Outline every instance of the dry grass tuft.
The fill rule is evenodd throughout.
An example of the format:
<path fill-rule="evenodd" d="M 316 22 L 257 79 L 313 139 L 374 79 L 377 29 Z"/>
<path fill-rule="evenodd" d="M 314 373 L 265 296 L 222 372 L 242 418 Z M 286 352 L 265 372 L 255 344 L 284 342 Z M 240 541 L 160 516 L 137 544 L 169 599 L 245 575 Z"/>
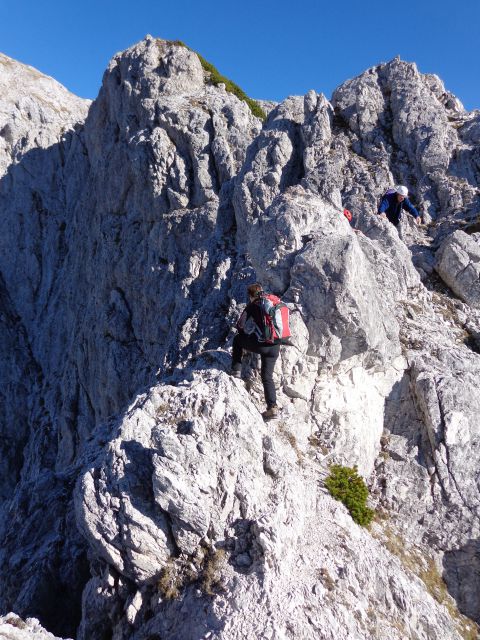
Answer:
<path fill-rule="evenodd" d="M 165 599 L 172 600 L 178 598 L 184 585 L 181 566 L 174 560 L 171 558 L 162 571 L 161 577 L 158 582 L 158 588 Z"/>
<path fill-rule="evenodd" d="M 297 457 L 298 464 L 303 467 L 304 458 L 303 453 L 298 446 L 298 444 L 295 435 L 290 432 L 287 428 L 285 422 L 279 422 L 278 429 L 281 435 L 287 440 L 294 451 Z"/>
<path fill-rule="evenodd" d="M 226 561 L 226 552 L 221 548 L 210 553 L 207 557 L 204 567 L 202 578 L 202 586 L 204 593 L 211 596 L 215 595 L 215 590 L 221 585 L 222 579 L 222 574 Z"/>

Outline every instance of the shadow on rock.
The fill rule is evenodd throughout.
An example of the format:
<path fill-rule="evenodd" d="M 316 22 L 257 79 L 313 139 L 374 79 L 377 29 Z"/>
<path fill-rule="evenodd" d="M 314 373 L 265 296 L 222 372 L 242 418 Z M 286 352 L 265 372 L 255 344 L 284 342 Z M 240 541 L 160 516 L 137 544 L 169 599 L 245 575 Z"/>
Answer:
<path fill-rule="evenodd" d="M 406 371 L 402 378 L 394 384 L 389 395 L 385 400 L 384 421 L 385 427 L 390 435 L 386 440 L 384 447 L 392 459 L 400 462 L 406 459 L 402 452 L 396 450 L 400 448 L 396 445 L 398 439 L 403 440 L 408 451 L 417 448 L 416 462 L 426 469 L 428 465 L 427 457 L 430 447 L 423 422 L 416 409 L 410 386 L 410 376 Z"/>
<path fill-rule="evenodd" d="M 471 540 L 465 545 L 458 549 L 454 549 L 445 553 L 443 561 L 443 578 L 451 595 L 456 601 L 459 609 L 463 614 L 480 623 L 480 539 L 475 540 Z"/>
<path fill-rule="evenodd" d="M 257 540 L 256 531 L 256 521 L 247 519 L 236 519 L 232 526 L 234 534 L 225 540 L 225 548 L 228 549 L 230 556 L 229 563 L 234 567 L 237 572 L 244 574 L 248 574 L 256 572 L 260 580 L 263 575 L 263 550 Z"/>
<path fill-rule="evenodd" d="M 120 448 L 124 450 L 128 460 L 124 468 L 125 473 L 124 480 L 126 485 L 126 489 L 133 505 L 143 513 L 152 511 L 155 505 L 152 482 L 152 478 L 154 469 L 153 464 L 153 459 L 154 449 L 148 449 L 144 447 L 137 441 L 123 441 Z"/>

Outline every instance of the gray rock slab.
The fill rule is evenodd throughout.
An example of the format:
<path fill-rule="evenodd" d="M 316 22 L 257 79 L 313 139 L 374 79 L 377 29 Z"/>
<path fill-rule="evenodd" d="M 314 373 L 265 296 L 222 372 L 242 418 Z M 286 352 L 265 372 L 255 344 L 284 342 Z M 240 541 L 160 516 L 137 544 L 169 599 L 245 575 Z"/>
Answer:
<path fill-rule="evenodd" d="M 463 300 L 473 307 L 480 307 L 480 234 L 469 235 L 461 231 L 456 231 L 444 239 L 436 254 L 435 269 L 448 286 Z"/>

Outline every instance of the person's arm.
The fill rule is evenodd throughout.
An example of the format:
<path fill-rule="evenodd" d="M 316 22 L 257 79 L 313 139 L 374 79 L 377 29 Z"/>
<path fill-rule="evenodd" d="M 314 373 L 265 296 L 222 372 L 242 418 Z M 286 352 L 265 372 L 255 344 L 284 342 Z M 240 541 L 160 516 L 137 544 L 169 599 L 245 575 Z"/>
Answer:
<path fill-rule="evenodd" d="M 380 214 L 387 212 L 386 211 L 389 207 L 389 201 L 387 197 L 385 196 L 382 200 L 378 208 L 378 209 L 377 213 Z"/>
<path fill-rule="evenodd" d="M 421 216 L 417 209 L 411 203 L 408 198 L 405 198 L 402 204 L 404 209 L 406 209 L 416 220 L 417 224 L 421 223 Z"/>
<path fill-rule="evenodd" d="M 380 217 L 384 218 L 388 217 L 386 215 L 386 211 L 389 207 L 389 201 L 387 197 L 385 196 L 382 200 L 378 208 L 377 214 L 381 216 Z"/>
<path fill-rule="evenodd" d="M 236 327 L 239 332 L 243 332 L 247 318 L 247 315 L 246 308 L 241 314 L 237 321 L 236 326 Z"/>
<path fill-rule="evenodd" d="M 236 327 L 239 332 L 243 332 L 245 328 L 246 323 L 248 319 L 251 314 L 251 303 L 249 303 L 245 308 L 241 314 L 236 324 Z"/>

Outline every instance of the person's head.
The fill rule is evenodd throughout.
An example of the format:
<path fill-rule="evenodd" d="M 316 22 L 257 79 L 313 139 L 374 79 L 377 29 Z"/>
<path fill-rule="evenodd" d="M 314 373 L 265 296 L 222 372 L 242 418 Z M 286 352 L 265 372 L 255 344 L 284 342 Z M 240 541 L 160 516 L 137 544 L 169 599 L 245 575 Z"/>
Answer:
<path fill-rule="evenodd" d="M 254 283 L 254 284 L 249 285 L 247 289 L 248 295 L 251 301 L 253 301 L 258 298 L 260 297 L 263 292 L 263 290 L 262 285 L 258 283 Z"/>
<path fill-rule="evenodd" d="M 397 199 L 400 203 L 401 202 L 407 197 L 408 197 L 408 188 L 402 185 L 399 185 L 395 187 L 395 191 L 397 195 Z"/>

